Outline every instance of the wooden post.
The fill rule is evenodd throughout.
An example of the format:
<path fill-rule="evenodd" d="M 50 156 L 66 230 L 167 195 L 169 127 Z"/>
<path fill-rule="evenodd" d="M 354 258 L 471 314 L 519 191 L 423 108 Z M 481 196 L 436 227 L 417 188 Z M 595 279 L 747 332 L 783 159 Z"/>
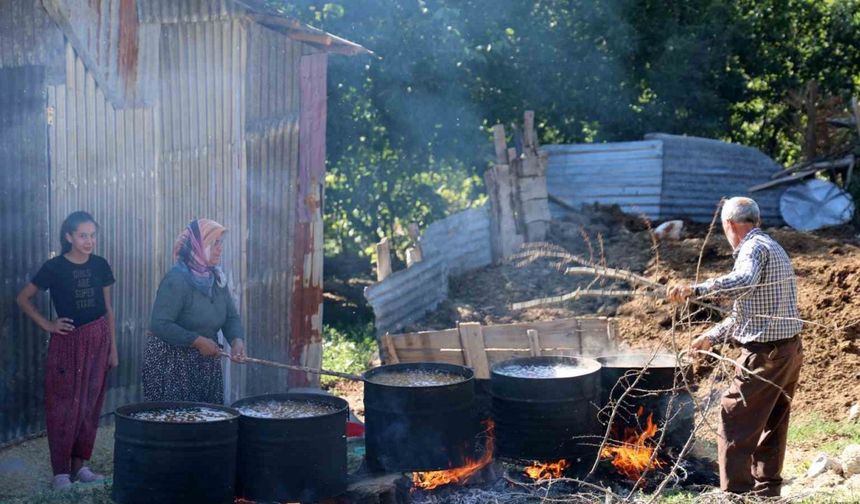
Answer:
<path fill-rule="evenodd" d="M 529 110 L 524 112 L 524 144 L 527 149 L 533 149 L 537 147 L 534 125 L 534 111 Z"/>
<path fill-rule="evenodd" d="M 540 356 L 542 353 L 538 331 L 533 329 L 529 329 L 526 331 L 529 342 L 532 357 L 533 356 Z"/>
<path fill-rule="evenodd" d="M 376 245 L 377 259 L 377 281 L 382 281 L 391 274 L 392 270 L 391 269 L 390 246 L 387 236 Z"/>
<path fill-rule="evenodd" d="M 406 250 L 406 257 L 407 267 L 408 267 L 423 260 L 423 251 L 420 242 L 420 231 L 418 225 L 415 223 L 410 223 L 407 228 L 409 237 L 412 244 L 412 247 Z"/>
<path fill-rule="evenodd" d="M 499 260 L 509 256 L 518 250 L 524 241 L 522 235 L 517 231 L 517 227 L 514 203 L 513 179 L 508 165 L 498 165 L 485 172 L 485 181 L 491 205 L 491 236 L 494 260 Z"/>
<path fill-rule="evenodd" d="M 816 158 L 817 144 L 816 130 L 817 112 L 816 104 L 818 97 L 818 86 L 815 80 L 808 81 L 805 97 L 805 105 L 807 117 L 807 124 L 804 142 L 804 154 L 807 160 L 812 161 Z"/>
<path fill-rule="evenodd" d="M 482 328 L 480 323 L 463 323 L 458 325 L 463 352 L 466 365 L 473 369 L 476 378 L 483 379 L 489 379 L 489 366 L 483 336 Z"/>
<path fill-rule="evenodd" d="M 393 340 L 392 336 L 387 333 L 382 336 L 383 349 L 384 353 L 384 360 L 385 364 L 396 364 L 400 362 L 396 350 Z"/>
<path fill-rule="evenodd" d="M 493 127 L 494 143 L 496 158 L 496 163 L 501 165 L 508 164 L 507 149 L 504 125 L 498 124 Z"/>

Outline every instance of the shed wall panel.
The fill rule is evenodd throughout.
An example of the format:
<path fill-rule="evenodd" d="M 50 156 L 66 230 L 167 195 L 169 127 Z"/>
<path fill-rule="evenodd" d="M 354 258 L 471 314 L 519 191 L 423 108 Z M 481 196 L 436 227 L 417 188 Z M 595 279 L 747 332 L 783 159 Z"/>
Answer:
<path fill-rule="evenodd" d="M 42 388 L 48 336 L 17 308 L 15 300 L 18 291 L 27 284 L 43 262 L 49 258 L 50 233 L 48 223 L 49 198 L 46 119 L 45 68 L 41 66 L 24 66 L 16 68 L 0 68 L 0 151 L 0 233 L 6 238 L 0 248 L 0 349 L 0 407 L 0 444 L 42 431 L 45 424 L 43 409 L 44 392 Z M 41 293 L 33 300 L 42 313 L 50 312 L 48 296 Z"/>

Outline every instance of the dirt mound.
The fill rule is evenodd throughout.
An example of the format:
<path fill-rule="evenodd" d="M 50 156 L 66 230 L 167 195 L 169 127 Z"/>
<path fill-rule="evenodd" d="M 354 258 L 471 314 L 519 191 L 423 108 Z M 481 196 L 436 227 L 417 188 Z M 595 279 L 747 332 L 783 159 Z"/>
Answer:
<path fill-rule="evenodd" d="M 804 233 L 785 228 L 764 230 L 779 242 L 791 256 L 798 280 L 798 299 L 802 318 L 807 322 L 803 334 L 805 361 L 797 398 L 798 409 L 842 417 L 852 403 L 860 400 L 860 250 L 855 228 L 847 226 L 814 233 Z M 629 298 L 592 297 L 522 310 L 512 310 L 511 304 L 544 297 L 561 295 L 582 288 L 630 288 L 622 282 L 594 282 L 593 277 L 564 275 L 558 261 L 543 258 L 531 261 L 511 261 L 481 269 L 451 279 L 451 296 L 438 309 L 406 330 L 444 329 L 455 326 L 458 321 L 478 321 L 488 324 L 551 319 L 591 314 L 617 316 L 620 338 L 629 346 L 652 348 L 667 341 L 677 309 L 664 300 L 643 296 Z M 662 284 L 677 280 L 706 279 L 729 271 L 733 263 L 731 250 L 720 229 L 715 229 L 708 238 L 708 226 L 689 225 L 680 241 L 655 244 L 646 223 L 615 208 L 586 207 L 581 213 L 553 222 L 548 240 L 572 253 L 609 266 L 632 270 Z M 700 313 L 690 330 L 674 333 L 677 344 L 682 345 L 720 319 L 717 313 Z"/>

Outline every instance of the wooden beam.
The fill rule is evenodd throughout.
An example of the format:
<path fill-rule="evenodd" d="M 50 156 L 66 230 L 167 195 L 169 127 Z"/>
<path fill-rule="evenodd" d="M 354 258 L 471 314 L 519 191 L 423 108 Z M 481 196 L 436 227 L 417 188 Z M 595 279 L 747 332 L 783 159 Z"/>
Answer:
<path fill-rule="evenodd" d="M 498 124 L 493 127 L 494 143 L 497 164 L 503 165 L 508 164 L 506 139 L 504 125 Z"/>
<path fill-rule="evenodd" d="M 542 352 L 540 340 L 538 331 L 533 329 L 528 329 L 526 332 L 529 342 L 532 357 L 533 356 L 540 356 Z"/>
<path fill-rule="evenodd" d="M 377 259 L 377 281 L 382 281 L 390 275 L 392 271 L 391 267 L 390 244 L 387 237 L 385 237 L 376 245 Z"/>
<path fill-rule="evenodd" d="M 851 101 L 851 105 L 852 113 L 854 117 L 854 121 L 858 134 L 858 138 L 860 138 L 860 106 L 856 97 L 852 97 Z"/>
<path fill-rule="evenodd" d="M 534 111 L 529 110 L 524 112 L 524 143 L 527 148 L 536 148 L 536 138 L 534 126 Z"/>
<path fill-rule="evenodd" d="M 472 368 L 475 373 L 476 378 L 483 379 L 489 379 L 489 364 L 484 343 L 482 328 L 480 323 L 463 323 L 458 325 L 466 365 Z"/>
<path fill-rule="evenodd" d="M 400 362 L 391 334 L 386 333 L 386 334 L 382 336 L 383 349 L 384 353 L 384 360 L 385 364 L 396 364 Z"/>
<path fill-rule="evenodd" d="M 421 248 L 416 246 L 417 247 L 411 247 L 406 250 L 406 259 L 407 267 L 411 267 L 412 265 L 420 262 L 423 260 L 423 256 Z"/>

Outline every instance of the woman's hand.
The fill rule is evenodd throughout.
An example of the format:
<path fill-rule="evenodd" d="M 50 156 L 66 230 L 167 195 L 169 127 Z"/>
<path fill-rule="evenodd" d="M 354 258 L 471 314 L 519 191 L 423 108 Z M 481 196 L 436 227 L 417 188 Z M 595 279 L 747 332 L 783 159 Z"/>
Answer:
<path fill-rule="evenodd" d="M 72 319 L 63 317 L 55 320 L 49 321 L 43 329 L 48 332 L 54 334 L 66 335 L 70 332 L 75 329 Z"/>
<path fill-rule="evenodd" d="M 231 360 L 238 363 L 244 363 L 246 357 L 244 341 L 240 338 L 235 338 L 231 344 Z"/>
<path fill-rule="evenodd" d="M 209 357 L 216 357 L 220 355 L 221 350 L 217 343 L 210 339 L 199 335 L 192 343 L 192 346 L 197 349 L 202 356 Z"/>

